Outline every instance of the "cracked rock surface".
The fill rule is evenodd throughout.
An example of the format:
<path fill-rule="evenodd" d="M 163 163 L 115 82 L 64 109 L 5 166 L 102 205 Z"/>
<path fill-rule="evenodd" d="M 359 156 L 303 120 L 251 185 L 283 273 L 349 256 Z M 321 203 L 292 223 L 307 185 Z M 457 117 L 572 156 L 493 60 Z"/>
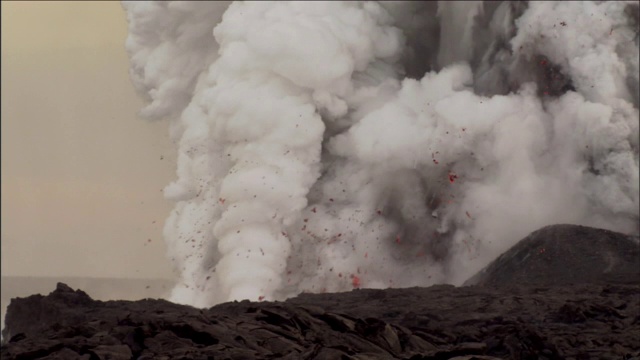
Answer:
<path fill-rule="evenodd" d="M 636 243 L 615 243 L 628 240 L 626 235 L 607 232 L 615 246 L 606 249 L 620 261 L 599 263 L 607 272 L 603 278 L 591 274 L 581 283 L 568 275 L 574 267 L 586 266 L 578 257 L 594 262 L 595 257 L 579 255 L 565 263 L 564 276 L 543 281 L 547 273 L 540 272 L 535 281 L 529 282 L 515 270 L 527 265 L 533 270 L 540 268 L 534 261 L 547 262 L 552 269 L 555 263 L 545 258 L 522 260 L 523 243 L 542 241 L 550 250 L 555 242 L 578 235 L 585 241 L 573 243 L 584 245 L 587 237 L 595 234 L 598 241 L 603 239 L 598 229 L 563 225 L 541 229 L 523 240 L 480 273 L 473 286 L 455 287 L 448 285 L 417 288 L 374 290 L 364 289 L 344 293 L 304 294 L 283 302 L 231 302 L 202 310 L 161 300 L 148 299 L 137 301 L 95 301 L 82 291 L 72 289 L 61 282 L 48 296 L 36 295 L 12 300 L 7 313 L 4 338 L 8 341 L 0 347 L 1 359 L 318 359 L 447 359 L 451 360 L 534 359 L 640 359 L 640 268 L 632 269 L 637 257 L 615 253 L 618 248 L 633 252 L 638 250 Z M 556 249 L 545 251 L 546 256 L 570 249 L 568 241 Z M 500 283 L 492 284 L 495 267 L 502 269 Z M 513 278 L 505 277 L 504 271 L 513 274 Z M 516 259 L 518 264 L 504 259 Z"/>

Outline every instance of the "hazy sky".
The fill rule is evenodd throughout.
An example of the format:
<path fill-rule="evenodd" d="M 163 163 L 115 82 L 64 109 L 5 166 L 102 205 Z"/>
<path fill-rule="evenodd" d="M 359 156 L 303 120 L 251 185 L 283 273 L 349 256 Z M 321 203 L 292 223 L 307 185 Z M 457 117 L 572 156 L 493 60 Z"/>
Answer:
<path fill-rule="evenodd" d="M 160 232 L 171 207 L 159 191 L 174 178 L 174 149 L 168 138 L 167 122 L 151 123 L 136 116 L 142 104 L 128 79 L 128 61 L 124 46 L 127 30 L 125 14 L 118 2 L 2 2 L 2 107 L 1 112 L 2 140 L 2 219 L 1 237 L 2 275 L 132 277 L 171 277 L 170 263 L 165 260 L 165 247 Z"/>

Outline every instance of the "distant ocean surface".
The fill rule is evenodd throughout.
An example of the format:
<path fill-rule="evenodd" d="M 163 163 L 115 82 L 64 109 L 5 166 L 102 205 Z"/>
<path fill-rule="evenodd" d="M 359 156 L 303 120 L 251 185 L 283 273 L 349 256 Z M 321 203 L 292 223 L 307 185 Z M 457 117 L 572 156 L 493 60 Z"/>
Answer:
<path fill-rule="evenodd" d="M 84 291 L 95 300 L 137 300 L 147 298 L 167 298 L 175 282 L 169 279 L 138 279 L 71 277 L 28 277 L 2 276 L 0 280 L 1 316 L 1 328 L 5 327 L 4 321 L 7 308 L 12 298 L 25 297 L 36 294 L 46 295 L 55 290 L 57 282 L 63 282 L 75 290 L 80 289 Z"/>

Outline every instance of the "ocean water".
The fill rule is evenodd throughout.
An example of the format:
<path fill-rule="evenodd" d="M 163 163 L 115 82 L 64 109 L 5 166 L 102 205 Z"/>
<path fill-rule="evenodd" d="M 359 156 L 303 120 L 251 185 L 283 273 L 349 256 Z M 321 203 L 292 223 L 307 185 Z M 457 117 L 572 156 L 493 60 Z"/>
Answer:
<path fill-rule="evenodd" d="M 112 300 L 137 300 L 147 298 L 167 298 L 174 283 L 172 279 L 135 279 L 113 278 L 67 277 L 33 277 L 1 276 L 1 319 L 2 329 L 4 329 L 6 312 L 12 298 L 25 297 L 36 294 L 46 295 L 55 290 L 57 282 L 62 282 L 74 289 L 80 289 L 86 292 L 92 299 L 105 301 Z"/>

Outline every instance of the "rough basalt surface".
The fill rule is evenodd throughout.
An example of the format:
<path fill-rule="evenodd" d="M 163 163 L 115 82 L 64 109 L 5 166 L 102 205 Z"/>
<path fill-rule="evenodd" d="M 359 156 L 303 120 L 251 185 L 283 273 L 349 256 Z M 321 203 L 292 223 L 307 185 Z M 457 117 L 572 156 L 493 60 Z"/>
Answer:
<path fill-rule="evenodd" d="M 454 359 L 458 360 L 487 359 L 640 359 L 640 268 L 605 266 L 607 277 L 591 276 L 579 281 L 544 282 L 545 272 L 533 282 L 522 281 L 521 274 L 509 270 L 515 279 L 505 278 L 498 286 L 490 285 L 493 263 L 482 274 L 482 282 L 476 278 L 476 285 L 460 287 L 441 285 L 423 288 L 373 290 L 365 289 L 342 293 L 320 294 L 304 294 L 284 302 L 240 302 L 226 303 L 204 310 L 151 299 L 136 301 L 96 301 L 80 290 L 74 290 L 62 283 L 48 296 L 37 295 L 12 300 L 7 313 L 4 337 L 8 341 L 0 347 L 1 359 L 319 359 Z M 591 228 L 561 226 L 556 230 L 564 236 L 591 234 Z M 525 241 L 558 233 L 551 227 L 530 235 Z M 575 261 L 568 261 L 563 274 L 571 271 L 570 266 L 584 266 L 576 255 Z M 520 254 L 506 257 L 525 265 Z M 632 266 L 636 259 L 615 254 Z M 518 266 L 502 257 L 503 267 Z M 611 233 L 621 238 L 626 235 Z M 587 256 L 585 261 L 595 261 Z"/>

